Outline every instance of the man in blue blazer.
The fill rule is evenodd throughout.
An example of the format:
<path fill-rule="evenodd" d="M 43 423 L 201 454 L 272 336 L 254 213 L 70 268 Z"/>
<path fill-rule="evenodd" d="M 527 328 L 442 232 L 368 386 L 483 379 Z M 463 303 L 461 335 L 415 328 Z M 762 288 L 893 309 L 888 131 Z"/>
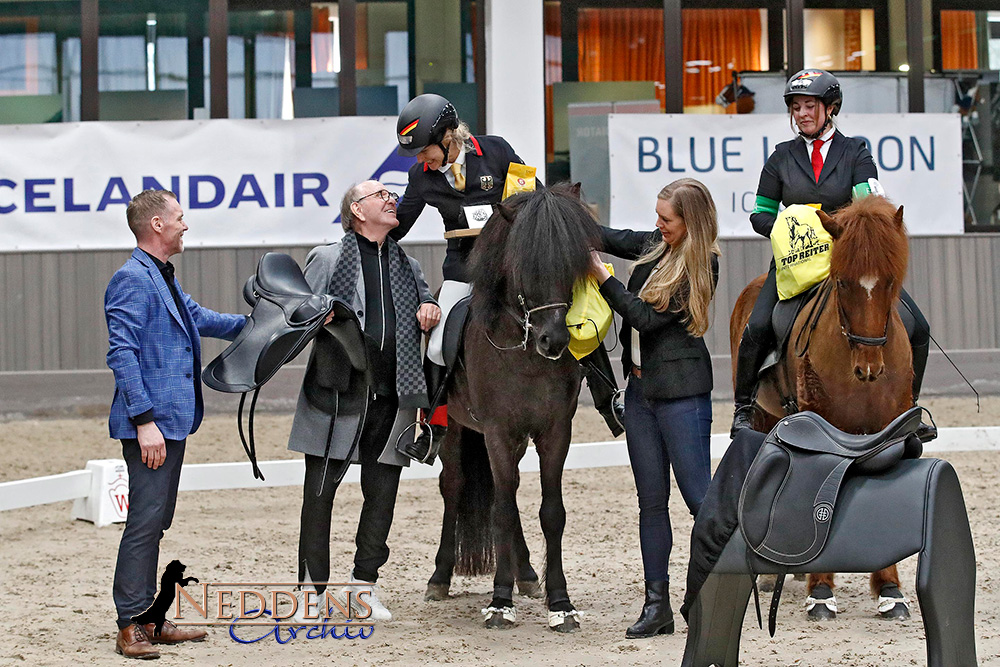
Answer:
<path fill-rule="evenodd" d="M 119 629 L 115 651 L 127 657 L 148 659 L 160 656 L 153 644 L 205 639 L 205 630 L 164 624 L 159 636 L 153 636 L 153 623 L 143 627 L 131 620 L 153 602 L 157 587 L 157 568 L 160 538 L 171 525 L 187 435 L 195 432 L 203 419 L 200 335 L 233 340 L 247 320 L 243 315 L 221 314 L 202 307 L 181 289 L 168 258 L 183 251 L 183 233 L 188 229 L 175 194 L 162 190 L 146 190 L 133 197 L 127 209 L 127 221 L 138 243 L 130 258 L 113 276 L 105 293 L 105 312 L 109 334 L 107 362 L 115 377 L 115 391 L 109 418 L 110 436 L 121 441 L 129 473 L 129 513 L 119 548 L 113 591 Z"/>

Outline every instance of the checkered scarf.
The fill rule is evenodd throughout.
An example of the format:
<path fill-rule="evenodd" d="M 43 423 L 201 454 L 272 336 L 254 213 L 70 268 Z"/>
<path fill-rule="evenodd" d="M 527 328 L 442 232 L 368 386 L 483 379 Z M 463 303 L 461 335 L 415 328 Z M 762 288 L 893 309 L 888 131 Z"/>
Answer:
<path fill-rule="evenodd" d="M 396 387 L 400 408 L 429 407 L 427 388 L 421 363 L 421 346 L 420 331 L 416 315 L 419 306 L 416 280 L 407 257 L 398 244 L 387 237 L 384 244 L 388 252 L 390 292 L 396 316 Z M 361 268 L 360 252 L 355 232 L 349 231 L 343 236 L 341 253 L 331 278 L 328 290 L 331 295 L 339 297 L 348 303 L 352 301 Z"/>

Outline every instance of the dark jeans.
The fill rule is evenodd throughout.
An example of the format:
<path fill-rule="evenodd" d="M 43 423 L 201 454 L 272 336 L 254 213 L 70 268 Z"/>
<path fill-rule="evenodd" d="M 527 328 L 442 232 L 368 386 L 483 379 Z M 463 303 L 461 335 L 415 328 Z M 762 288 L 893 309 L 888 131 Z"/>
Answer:
<path fill-rule="evenodd" d="M 172 523 L 186 441 L 166 440 L 166 461 L 154 471 L 141 461 L 141 450 L 137 439 L 123 439 L 121 444 L 129 475 L 129 505 L 126 525 L 121 538 L 113 584 L 113 597 L 118 615 L 117 624 L 120 629 L 132 624 L 131 617 L 144 611 L 154 600 L 158 583 L 157 570 L 160 539 Z"/>
<path fill-rule="evenodd" d="M 397 399 L 380 396 L 370 403 L 358 448 L 361 466 L 361 488 L 364 500 L 356 534 L 356 550 L 354 562 L 354 574 L 357 579 L 373 582 L 377 580 L 379 568 L 388 560 L 389 552 L 387 541 L 392 522 L 401 467 L 379 463 L 378 459 L 391 433 L 398 405 Z M 300 525 L 299 558 L 299 581 L 327 582 L 330 576 L 330 540 L 333 502 L 338 485 L 333 484 L 333 473 L 342 462 L 330 460 L 329 473 L 321 496 L 317 496 L 323 474 L 324 457 L 305 455 L 305 474 Z M 325 590 L 325 586 L 316 585 L 318 592 Z"/>
<path fill-rule="evenodd" d="M 643 397 L 639 382 L 630 375 L 626 390 L 625 413 L 627 447 L 638 494 L 640 541 L 645 581 L 668 581 L 667 571 L 672 545 L 672 533 L 667 507 L 670 489 L 670 467 L 674 470 L 678 487 L 691 514 L 696 515 L 706 494 L 711 479 L 710 442 L 712 407 L 709 393 L 670 400 L 648 400 Z"/>

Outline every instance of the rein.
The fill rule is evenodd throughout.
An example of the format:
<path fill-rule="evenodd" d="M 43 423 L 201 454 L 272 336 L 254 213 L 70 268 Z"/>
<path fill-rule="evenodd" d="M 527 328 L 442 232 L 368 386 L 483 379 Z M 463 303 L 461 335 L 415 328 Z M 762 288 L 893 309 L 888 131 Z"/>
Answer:
<path fill-rule="evenodd" d="M 488 330 L 486 332 L 486 337 L 490 344 L 496 349 L 501 351 L 518 350 L 526 350 L 530 332 L 533 326 L 529 320 L 532 314 L 543 310 L 557 308 L 569 308 L 568 304 L 564 302 L 556 302 L 529 309 L 522 294 L 518 294 L 518 300 L 524 314 L 523 318 L 519 316 L 511 309 L 507 307 L 507 312 L 523 327 L 523 338 L 520 344 L 512 346 L 499 346 L 490 338 Z"/>

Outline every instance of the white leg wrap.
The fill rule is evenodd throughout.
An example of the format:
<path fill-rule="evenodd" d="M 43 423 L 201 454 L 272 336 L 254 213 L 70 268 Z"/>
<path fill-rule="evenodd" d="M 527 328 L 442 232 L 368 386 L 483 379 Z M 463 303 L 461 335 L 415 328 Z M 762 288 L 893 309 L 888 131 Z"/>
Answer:
<path fill-rule="evenodd" d="M 568 611 L 548 611 L 548 622 L 550 627 L 557 627 L 561 625 L 565 622 L 566 618 L 571 617 L 576 619 L 578 623 L 584 615 L 583 611 L 575 610 L 576 609 Z"/>
<path fill-rule="evenodd" d="M 500 614 L 504 620 L 512 623 L 516 622 L 516 611 L 514 607 L 505 607 L 499 608 L 491 606 L 481 610 L 481 613 L 485 616 L 485 620 L 488 621 L 492 619 L 495 614 Z"/>
<path fill-rule="evenodd" d="M 893 609 L 895 605 L 901 603 L 909 610 L 909 604 L 907 599 L 905 596 L 901 597 L 895 597 L 879 596 L 878 601 L 878 613 L 884 613 Z"/>
<path fill-rule="evenodd" d="M 835 596 L 832 596 L 828 598 L 820 598 L 818 599 L 811 596 L 806 598 L 805 606 L 807 612 L 812 610 L 817 604 L 825 605 L 829 610 L 835 613 L 839 612 Z"/>

